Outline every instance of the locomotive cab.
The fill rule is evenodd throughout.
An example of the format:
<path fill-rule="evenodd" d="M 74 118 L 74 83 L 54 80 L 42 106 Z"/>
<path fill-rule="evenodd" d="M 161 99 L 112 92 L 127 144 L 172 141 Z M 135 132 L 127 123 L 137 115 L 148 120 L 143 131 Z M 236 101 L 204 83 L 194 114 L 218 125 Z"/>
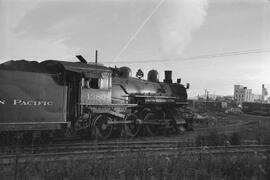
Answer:
<path fill-rule="evenodd" d="M 107 71 L 98 71 L 100 72 L 92 73 L 83 73 L 83 75 L 81 79 L 81 100 L 80 100 L 82 105 L 101 105 L 110 104 L 111 102 L 111 73 Z"/>
<path fill-rule="evenodd" d="M 98 106 L 112 103 L 111 102 L 111 73 L 110 69 L 102 65 L 98 64 L 93 64 L 68 62 L 60 61 L 49 60 L 41 62 L 43 65 L 55 72 L 63 74 L 63 82 L 67 87 L 68 90 L 67 95 L 67 121 L 71 121 L 72 127 L 75 127 L 75 124 L 78 124 L 78 122 L 85 114 L 89 114 L 89 106 Z"/>

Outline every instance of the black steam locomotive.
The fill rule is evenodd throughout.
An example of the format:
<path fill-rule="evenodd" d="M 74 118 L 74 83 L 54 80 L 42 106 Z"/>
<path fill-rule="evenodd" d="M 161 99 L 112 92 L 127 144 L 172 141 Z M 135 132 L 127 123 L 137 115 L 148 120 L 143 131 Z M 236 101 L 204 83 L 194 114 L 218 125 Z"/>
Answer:
<path fill-rule="evenodd" d="M 153 136 L 165 132 L 176 132 L 186 129 L 192 129 L 192 115 L 186 107 L 187 103 L 187 88 L 180 84 L 180 79 L 175 83 L 172 82 L 172 71 L 165 71 L 165 77 L 164 82 L 159 82 L 158 76 L 158 72 L 154 70 L 149 71 L 147 80 L 142 79 L 143 73 L 140 69 L 137 73 L 137 78 L 131 77 L 131 71 L 128 67 L 114 68 L 106 67 L 99 64 L 91 64 L 83 61 L 79 62 L 68 62 L 52 60 L 47 60 L 39 63 L 34 61 L 18 60 L 20 61 L 9 61 L 0 65 L 0 133 L 2 137 L 14 134 L 24 136 L 45 134 L 50 135 L 60 132 L 66 134 L 82 134 L 92 137 L 103 139 L 116 135 L 130 137 L 134 137 L 141 133 Z"/>

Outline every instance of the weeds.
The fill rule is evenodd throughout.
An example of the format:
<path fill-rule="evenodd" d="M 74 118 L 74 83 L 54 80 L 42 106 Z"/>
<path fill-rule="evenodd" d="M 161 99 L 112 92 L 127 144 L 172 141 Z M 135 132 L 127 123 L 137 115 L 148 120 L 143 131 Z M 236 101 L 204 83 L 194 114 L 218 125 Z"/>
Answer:
<path fill-rule="evenodd" d="M 230 179 L 234 180 L 243 179 L 270 179 L 270 157 L 269 153 L 266 155 L 254 152 L 254 154 L 233 155 L 226 153 L 221 156 L 208 155 L 204 154 L 199 155 L 188 155 L 184 156 L 180 155 L 175 157 L 169 156 L 154 155 L 150 156 L 143 153 L 131 154 L 119 154 L 118 157 L 111 159 L 104 158 L 104 159 L 97 158 L 93 155 L 81 160 L 72 160 L 57 162 L 27 162 L 18 164 L 18 168 L 12 165 L 12 168 L 0 167 L 0 179 L 35 180 L 49 180 L 53 179 L 60 180 L 71 180 L 75 179 L 82 180 L 130 180 L 155 180 L 164 179 L 168 180 L 189 179 L 201 180 L 210 179 Z M 219 134 L 215 129 L 204 136 L 200 135 L 195 140 L 196 146 L 205 146 L 236 145 L 241 144 L 241 137 L 239 133 L 234 133 L 230 135 Z M 269 127 L 258 126 L 252 129 L 252 135 L 261 143 L 270 144 L 270 134 Z M 16 170 L 17 177 L 14 176 Z"/>
<path fill-rule="evenodd" d="M 218 134 L 217 130 L 213 130 L 208 133 L 209 134 L 204 135 L 200 135 L 196 137 L 195 144 L 197 146 L 222 146 L 227 144 L 230 140 L 230 138 L 223 134 Z"/>
<path fill-rule="evenodd" d="M 259 126 L 260 127 L 255 127 L 253 130 L 255 135 L 255 139 L 260 143 L 258 144 L 270 144 L 270 131 L 269 127 L 265 127 Z"/>
<path fill-rule="evenodd" d="M 231 135 L 230 139 L 230 143 L 233 145 L 240 145 L 241 143 L 241 139 L 239 134 L 235 132 Z"/>
<path fill-rule="evenodd" d="M 20 165 L 19 171 L 17 179 L 20 180 L 28 179 L 47 180 L 53 179 L 60 180 L 71 180 L 75 179 L 82 180 L 122 180 L 126 179 L 143 180 L 152 180 L 165 179 L 169 180 L 186 179 L 194 179 L 198 180 L 211 179 L 270 179 L 270 157 L 263 154 L 255 153 L 252 155 L 247 155 L 233 156 L 230 154 L 226 154 L 222 156 L 204 155 L 199 157 L 195 155 L 181 156 L 176 157 L 155 155 L 151 156 L 141 153 L 121 155 L 117 158 L 113 159 L 102 159 L 92 158 L 81 160 L 73 160 L 57 162 L 25 163 Z M 10 179 L 11 176 L 1 174 L 2 179 Z"/>

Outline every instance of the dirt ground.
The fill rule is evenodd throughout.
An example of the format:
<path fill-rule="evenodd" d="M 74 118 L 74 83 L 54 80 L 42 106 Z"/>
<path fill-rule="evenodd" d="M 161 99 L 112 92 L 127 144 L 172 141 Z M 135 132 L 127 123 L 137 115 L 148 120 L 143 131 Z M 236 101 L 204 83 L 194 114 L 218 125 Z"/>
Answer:
<path fill-rule="evenodd" d="M 254 141 L 254 143 L 265 143 L 270 144 L 270 117 L 268 116 L 263 116 L 246 114 L 240 113 L 242 114 L 227 114 L 220 112 L 209 112 L 200 115 L 204 118 L 195 121 L 194 124 L 194 132 L 209 128 L 216 129 L 218 133 L 230 134 L 237 133 L 241 139 L 242 142 L 250 142 Z"/>

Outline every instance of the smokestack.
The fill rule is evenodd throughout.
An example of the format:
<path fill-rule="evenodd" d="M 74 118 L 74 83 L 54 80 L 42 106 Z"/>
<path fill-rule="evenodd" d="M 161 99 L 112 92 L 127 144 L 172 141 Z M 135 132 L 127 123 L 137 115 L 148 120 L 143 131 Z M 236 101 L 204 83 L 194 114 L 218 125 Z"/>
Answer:
<path fill-rule="evenodd" d="M 165 71 L 165 76 L 164 83 L 172 83 L 172 71 Z"/>

